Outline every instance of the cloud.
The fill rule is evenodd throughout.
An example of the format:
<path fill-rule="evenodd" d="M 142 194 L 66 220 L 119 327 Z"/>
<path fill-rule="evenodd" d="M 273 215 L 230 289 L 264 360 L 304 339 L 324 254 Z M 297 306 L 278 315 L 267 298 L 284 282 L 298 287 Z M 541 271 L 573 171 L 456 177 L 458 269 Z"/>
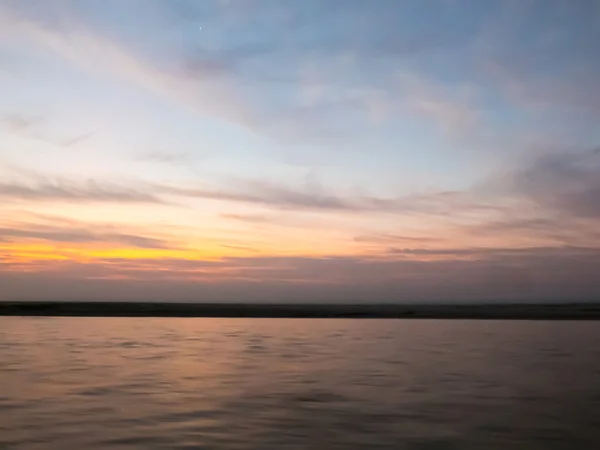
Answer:
<path fill-rule="evenodd" d="M 447 86 L 427 78 L 424 74 L 415 72 L 404 72 L 397 76 L 397 82 L 401 93 L 400 106 L 407 114 L 428 118 L 444 132 L 452 136 L 462 137 L 479 132 L 482 125 L 482 118 L 477 104 L 479 89 L 474 85 L 465 83 L 460 85 Z"/>
<path fill-rule="evenodd" d="M 250 181 L 240 180 L 238 189 L 233 188 L 223 189 L 185 188 L 163 186 L 161 188 L 165 193 L 190 197 L 265 205 L 277 208 L 286 209 L 327 210 L 352 210 L 356 207 L 347 200 L 327 193 L 309 192 L 260 181 Z"/>
<path fill-rule="evenodd" d="M 4 11 L 7 30 L 57 54 L 73 64 L 96 75 L 113 76 L 167 98 L 190 106 L 199 112 L 227 120 L 287 142 L 321 142 L 354 137 L 363 133 L 352 121 L 379 124 L 403 108 L 407 114 L 417 114 L 432 120 L 446 132 L 455 133 L 473 129 L 478 118 L 474 107 L 455 86 L 447 90 L 433 81 L 424 82 L 425 74 L 414 71 L 410 85 L 403 79 L 403 89 L 399 89 L 398 84 L 366 81 L 367 68 L 386 63 L 388 58 L 408 57 L 449 45 L 453 31 L 430 28 L 416 33 L 410 27 L 403 27 L 389 17 L 399 17 L 406 8 L 395 1 L 369 8 L 357 3 L 348 3 L 340 10 L 332 11 L 318 2 L 310 1 L 306 5 L 280 6 L 259 2 L 243 9 L 248 23 L 236 23 L 234 42 L 217 49 L 186 42 L 169 50 L 169 64 L 159 64 L 137 53 L 123 43 L 94 33 L 81 17 L 64 15 L 60 17 L 65 31 L 15 12 Z M 212 17 L 220 29 L 229 27 L 226 14 L 220 15 L 208 7 L 199 7 L 187 1 L 171 5 L 167 2 L 163 8 L 176 20 L 175 25 L 185 27 L 193 17 Z M 309 108 L 297 93 L 301 91 L 314 91 L 315 85 L 322 93 L 322 99 Z M 266 31 L 285 38 L 256 40 L 245 38 L 261 25 Z M 314 26 L 315 20 L 329 24 L 319 34 L 307 33 L 305 28 Z M 306 65 L 318 68 L 310 80 L 304 75 Z M 339 63 L 348 54 L 354 55 L 355 64 Z M 398 15 L 390 14 L 390 10 L 398 11 Z"/>
<path fill-rule="evenodd" d="M 516 7 L 517 3 L 507 2 L 500 7 L 500 13 L 478 37 L 475 48 L 476 64 L 483 74 L 485 80 L 493 82 L 511 103 L 519 107 L 542 112 L 550 110 L 562 115 L 570 115 L 579 111 L 578 120 L 587 117 L 596 122 L 600 113 L 600 94 L 597 88 L 597 80 L 600 75 L 600 65 L 595 57 L 600 40 L 597 18 L 600 10 L 597 2 L 590 1 L 572 2 L 548 1 L 544 2 L 522 2 Z"/>
<path fill-rule="evenodd" d="M 394 253 L 402 255 L 423 256 L 449 256 L 456 258 L 468 257 L 482 259 L 488 259 L 507 256 L 517 256 L 524 259 L 548 256 L 581 255 L 595 255 L 600 256 L 600 248 L 574 247 L 549 247 L 505 248 L 470 248 L 465 248 L 432 249 L 428 248 L 400 248 L 394 249 Z"/>
<path fill-rule="evenodd" d="M 465 211 L 488 211 L 497 208 L 484 198 L 479 198 L 475 193 L 464 191 L 441 191 L 423 194 L 384 198 L 361 193 L 351 193 L 339 194 L 332 192 L 316 181 L 308 181 L 295 186 L 257 180 L 233 179 L 225 188 L 203 187 L 198 188 L 190 187 L 156 186 L 157 191 L 170 195 L 262 205 L 275 209 L 290 210 L 323 211 L 357 213 L 420 214 L 444 215 L 450 213 L 460 214 Z"/>
<path fill-rule="evenodd" d="M 503 178 L 494 178 L 464 191 L 434 191 L 429 193 L 380 197 L 361 191 L 335 192 L 315 180 L 286 184 L 257 180 L 231 178 L 222 186 L 180 186 L 160 184 L 138 184 L 129 186 L 95 181 L 79 182 L 60 179 L 52 181 L 38 175 L 29 182 L 0 182 L 0 198 L 7 200 L 98 202 L 164 203 L 163 197 L 178 197 L 240 203 L 266 207 L 276 210 L 319 211 L 354 214 L 365 213 L 398 215 L 449 216 L 452 221 L 459 221 L 463 218 L 482 222 L 481 229 L 489 233 L 508 229 L 511 223 L 515 231 L 520 222 L 527 221 L 520 228 L 544 228 L 549 231 L 555 218 L 547 215 L 549 211 L 568 213 L 575 217 L 592 219 L 600 217 L 600 150 L 580 151 L 545 156 Z M 248 222 L 273 222 L 274 218 L 260 214 L 224 214 L 225 218 Z M 525 217 L 521 209 L 534 202 L 541 208 L 537 214 L 532 210 Z M 378 236 L 378 240 L 393 239 L 402 240 L 402 236 Z M 161 159 L 162 155 L 158 154 L 147 157 Z M 164 161 L 171 161 L 171 155 L 167 154 Z M 494 216 L 491 221 L 482 215 Z M 179 155 L 173 154 L 173 160 L 177 160 Z"/>
<path fill-rule="evenodd" d="M 40 21 L 35 21 L 16 11 L 5 8 L 0 10 L 0 22 L 4 26 L 3 32 L 27 39 L 34 44 L 51 51 L 78 67 L 95 75 L 101 74 L 113 76 L 166 98 L 187 105 L 200 112 L 222 118 L 246 126 L 250 125 L 252 115 L 245 112 L 243 105 L 234 98 L 232 85 L 227 86 L 214 77 L 215 71 L 209 76 L 197 76 L 192 80 L 187 80 L 179 74 L 163 70 L 154 64 L 134 53 L 118 42 L 94 33 L 72 15 L 61 15 L 61 21 L 67 32 Z"/>
<path fill-rule="evenodd" d="M 125 184 L 92 180 L 81 181 L 65 178 L 50 178 L 33 171 L 23 170 L 16 166 L 11 169 L 27 181 L 10 181 L 0 182 L 0 199 L 11 201 L 117 202 L 169 204 L 164 198 L 171 197 L 212 200 L 262 206 L 277 210 L 316 211 L 351 213 L 368 213 L 442 215 L 451 213 L 458 215 L 475 211 L 493 211 L 497 208 L 486 199 L 468 191 L 440 191 L 423 194 L 382 198 L 364 193 L 350 192 L 336 193 L 325 187 L 317 180 L 308 179 L 298 184 L 284 184 L 259 180 L 228 178 L 223 187 L 211 186 L 180 186 L 155 183 L 132 182 Z M 279 219 L 260 215 L 226 214 L 224 218 L 257 222 Z M 149 159 L 162 159 L 160 155 L 149 155 Z M 165 155 L 166 161 L 170 160 L 169 155 Z M 176 154 L 172 157 L 177 160 Z"/>
<path fill-rule="evenodd" d="M 309 231 L 322 230 L 324 226 L 327 227 L 318 216 L 309 216 L 300 214 L 296 214 L 285 207 L 283 210 L 278 212 L 264 213 L 260 212 L 254 213 L 225 213 L 219 214 L 220 218 L 233 222 L 237 222 L 251 227 L 255 230 L 265 227 L 282 227 L 289 230 L 293 228 L 299 231 L 302 230 Z M 314 211 L 309 209 L 301 212 Z M 316 212 L 320 212 L 324 210 L 313 210 Z M 260 205 L 262 210 L 265 205 Z M 332 212 L 338 211 L 334 209 Z"/>
<path fill-rule="evenodd" d="M 272 223 L 278 219 L 270 215 L 260 214 L 239 214 L 227 213 L 225 214 L 221 214 L 220 217 L 237 221 L 253 223 Z"/>
<path fill-rule="evenodd" d="M 596 220 L 585 217 L 576 217 L 556 211 L 542 211 L 534 214 L 526 213 L 523 217 L 516 213 L 497 220 L 488 221 L 467 228 L 467 231 L 481 237 L 511 238 L 543 240 L 565 245 L 584 246 L 592 246 L 600 243 L 600 229 Z"/>
<path fill-rule="evenodd" d="M 516 173 L 510 181 L 516 191 L 542 206 L 554 209 L 560 212 L 576 216 L 596 219 L 600 218 L 600 148 L 591 150 L 576 152 L 572 151 L 558 154 L 546 155 L 539 158 L 529 167 Z"/>
<path fill-rule="evenodd" d="M 262 119 L 257 122 L 258 129 L 286 143 L 305 143 L 330 144 L 346 140 L 346 152 L 355 147 L 363 149 L 381 132 L 380 125 L 393 121 L 399 124 L 404 121 L 423 120 L 431 127 L 450 138 L 463 140 L 482 134 L 483 120 L 480 104 L 481 97 L 478 87 L 468 83 L 447 85 L 416 69 L 407 69 L 377 84 L 370 81 L 355 81 L 351 84 L 340 80 L 341 74 L 325 65 L 314 71 L 309 79 L 290 80 L 289 96 L 281 105 L 263 107 Z"/>
<path fill-rule="evenodd" d="M 72 147 L 78 145 L 78 144 L 87 140 L 94 136 L 95 132 L 89 131 L 91 132 L 86 132 L 72 137 L 65 140 L 59 143 L 60 146 L 65 147 Z"/>
<path fill-rule="evenodd" d="M 0 227 L 0 240 L 7 242 L 17 242 L 30 239 L 64 243 L 111 243 L 122 244 L 133 247 L 149 249 L 160 249 L 173 248 L 172 244 L 163 240 L 139 235 L 101 231 L 93 231 L 81 228 L 48 226 L 40 225 L 24 225 L 19 227 Z"/>
<path fill-rule="evenodd" d="M 359 235 L 354 237 L 354 242 L 365 243 L 386 244 L 391 245 L 397 243 L 423 243 L 421 244 L 439 242 L 442 238 L 427 236 L 420 236 L 416 237 L 410 236 L 405 236 L 393 234 L 380 233 L 378 234 L 369 234 Z"/>
<path fill-rule="evenodd" d="M 238 245 L 221 244 L 221 247 L 237 250 L 240 250 L 246 252 L 259 252 L 256 248 L 248 246 Z"/>
<path fill-rule="evenodd" d="M 418 114 L 432 120 L 446 132 L 454 133 L 472 129 L 478 119 L 475 108 L 465 96 L 463 87 L 446 89 L 419 71 L 406 67 L 400 85 L 382 80 L 368 80 L 370 71 L 381 64 L 388 71 L 389 58 L 400 60 L 454 45 L 457 33 L 452 22 L 445 22 L 446 27 L 420 27 L 416 33 L 409 18 L 406 26 L 399 25 L 398 19 L 416 13 L 411 8 L 397 2 L 378 3 L 367 8 L 360 2 L 346 2 L 343 8 L 332 10 L 317 1 L 308 1 L 291 6 L 259 2 L 235 2 L 224 7 L 214 18 L 225 31 L 231 25 L 227 20 L 231 12 L 240 13 L 243 20 L 237 20 L 231 32 L 240 37 L 225 48 L 210 49 L 195 45 L 184 49 L 179 62 L 179 75 L 185 80 L 226 79 L 238 88 L 253 119 L 251 128 L 286 142 L 322 142 L 359 135 L 365 131 L 347 123 L 360 116 L 359 121 L 379 124 L 403 108 L 407 114 Z M 210 16 L 216 11 L 188 2 L 170 4 L 167 9 L 181 26 Z M 429 11 L 427 16 L 443 19 L 445 11 L 452 10 L 446 5 L 438 6 L 435 11 Z M 256 28 L 263 30 L 262 35 L 282 38 L 256 38 Z M 320 26 L 317 32 L 306 32 Z M 299 96 L 298 92 L 310 93 Z"/>
<path fill-rule="evenodd" d="M 448 27 L 432 26 L 419 29 L 416 34 L 414 29 L 403 25 L 421 17 L 414 17 L 415 10 L 409 5 L 393 1 L 382 1 L 367 6 L 361 1 L 346 1 L 338 9 L 318 0 L 309 0 L 288 6 L 271 2 L 245 1 L 229 2 L 223 11 L 242 15 L 250 26 L 258 26 L 272 33 L 276 33 L 285 37 L 270 42 L 273 51 L 278 51 L 296 55 L 300 53 L 319 54 L 329 56 L 352 50 L 362 57 L 370 59 L 392 57 L 399 58 L 412 56 L 455 44 L 453 30 Z M 447 4 L 440 4 L 434 10 L 428 9 L 427 15 L 436 19 L 443 18 L 450 9 Z M 191 13 L 186 9 L 186 15 L 180 15 L 183 20 Z"/>
<path fill-rule="evenodd" d="M 38 117 L 27 117 L 17 114 L 10 114 L 0 117 L 0 125 L 6 130 L 22 137 L 40 141 L 64 148 L 74 147 L 94 136 L 95 132 L 91 131 L 86 132 L 64 139 L 49 137 L 39 131 L 39 126 L 47 119 Z"/>
<path fill-rule="evenodd" d="M 54 201 L 75 202 L 113 202 L 136 203 L 165 203 L 154 194 L 133 188 L 130 188 L 109 183 L 90 181 L 79 183 L 62 180 L 41 180 L 29 183 L 23 182 L 0 182 L 0 198 L 4 201 L 33 201 L 50 202 Z"/>
<path fill-rule="evenodd" d="M 236 75 L 237 67 L 233 59 L 224 54 L 214 54 L 206 51 L 196 50 L 193 54 L 189 54 L 182 59 L 181 68 L 182 76 L 192 79 L 208 79 L 213 78 L 220 79 L 231 76 Z"/>
<path fill-rule="evenodd" d="M 182 164 L 186 164 L 190 162 L 190 155 L 185 152 L 179 152 L 161 151 L 155 150 L 157 151 L 150 151 L 140 155 L 139 160 L 145 162 L 152 162 L 177 165 Z"/>
<path fill-rule="evenodd" d="M 600 94 L 598 94 L 596 78 L 600 75 L 600 69 L 592 68 L 584 70 L 587 75 L 573 74 L 560 77 L 548 78 L 518 68 L 519 63 L 510 60 L 498 61 L 491 59 L 484 61 L 484 72 L 490 74 L 492 80 L 498 84 L 512 103 L 520 107 L 524 107 L 530 110 L 547 111 L 560 111 L 564 114 L 571 114 L 578 111 L 584 114 L 577 117 L 582 118 L 586 116 L 595 121 L 600 115 Z"/>
<path fill-rule="evenodd" d="M 40 119 L 32 118 L 27 118 L 21 115 L 17 114 L 8 114 L 0 117 L 0 123 L 8 130 L 14 132 L 25 132 L 27 131 L 40 122 Z"/>
<path fill-rule="evenodd" d="M 473 249 L 465 259 L 466 249 L 448 250 L 442 259 L 424 260 L 413 252 L 402 258 L 386 257 L 242 257 L 208 261 L 173 259 L 133 260 L 108 259 L 84 263 L 69 261 L 56 263 L 32 262 L 37 271 L 23 276 L 23 264 L 0 261 L 0 282 L 13 297 L 48 299 L 54 297 L 93 299 L 96 280 L 104 299 L 184 300 L 191 301 L 255 301 L 259 302 L 316 301 L 364 302 L 369 303 L 436 301 L 571 301 L 600 298 L 600 283 L 595 269 L 600 263 L 600 249 L 562 248 L 525 248 L 521 249 Z"/>

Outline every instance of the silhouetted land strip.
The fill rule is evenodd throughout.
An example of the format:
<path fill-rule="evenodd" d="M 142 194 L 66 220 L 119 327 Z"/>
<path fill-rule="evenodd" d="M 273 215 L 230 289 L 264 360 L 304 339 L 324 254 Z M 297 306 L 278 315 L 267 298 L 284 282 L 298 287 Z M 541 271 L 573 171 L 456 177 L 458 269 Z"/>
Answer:
<path fill-rule="evenodd" d="M 600 320 L 600 303 L 555 304 L 439 304 L 399 305 L 395 304 L 373 305 L 323 304 L 283 304 L 203 303 L 97 302 L 68 302 L 45 301 L 41 302 L 0 302 L 0 316 L 65 316 L 88 317 L 219 317 L 242 318 L 402 318 L 475 319 L 584 320 Z"/>

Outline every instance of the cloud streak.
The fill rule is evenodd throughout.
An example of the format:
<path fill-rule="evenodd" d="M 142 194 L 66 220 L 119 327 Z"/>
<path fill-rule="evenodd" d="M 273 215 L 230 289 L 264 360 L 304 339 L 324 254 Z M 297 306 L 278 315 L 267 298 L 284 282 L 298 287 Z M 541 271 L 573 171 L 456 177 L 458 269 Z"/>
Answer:
<path fill-rule="evenodd" d="M 29 182 L 0 182 L 0 198 L 7 200 L 41 201 L 150 203 L 166 203 L 166 198 L 173 197 L 229 202 L 266 207 L 277 210 L 318 211 L 344 213 L 363 213 L 405 215 L 452 215 L 457 218 L 464 214 L 513 214 L 530 202 L 534 202 L 541 208 L 540 212 L 563 212 L 577 218 L 600 219 L 600 149 L 593 150 L 546 155 L 502 178 L 492 178 L 463 191 L 442 191 L 420 194 L 379 197 L 360 192 L 341 191 L 337 193 L 315 181 L 285 184 L 249 179 L 230 179 L 220 187 L 212 186 L 182 186 L 138 183 L 130 186 L 96 181 L 77 182 L 65 179 L 50 180 L 37 175 Z M 550 218 L 542 216 L 524 219 L 517 216 L 510 220 L 515 222 L 529 220 L 532 227 L 540 226 L 543 220 L 547 229 Z M 256 222 L 266 221 L 265 216 L 254 214 L 244 216 L 230 214 L 228 218 Z M 495 219 L 498 225 L 509 221 Z M 179 156 L 173 155 L 174 160 L 179 162 Z"/>
<path fill-rule="evenodd" d="M 87 263 L 65 262 L 57 264 L 37 264 L 37 274 L 32 277 L 53 285 L 53 292 L 65 293 L 69 299 L 83 294 L 77 287 L 84 282 L 90 287 L 98 279 L 116 281 L 106 285 L 111 298 L 154 298 L 167 291 L 176 292 L 176 298 L 170 300 L 235 301 L 280 301 L 283 292 L 287 300 L 304 301 L 368 301 L 372 302 L 419 301 L 476 301 L 480 299 L 518 301 L 576 301 L 600 295 L 600 283 L 594 269 L 600 262 L 600 250 L 576 248 L 525 248 L 521 249 L 475 249 L 469 252 L 461 249 L 447 251 L 440 260 L 421 260 L 413 253 L 407 258 L 324 257 L 320 258 L 296 257 L 264 257 L 228 258 L 212 261 L 201 261 L 174 259 L 130 260 L 109 259 Z M 35 288 L 36 283 L 22 284 L 23 278 L 13 271 L 10 262 L 0 262 L 0 280 L 7 281 L 8 292 L 18 292 L 31 298 L 47 296 Z M 465 258 L 467 252 L 472 258 Z"/>
<path fill-rule="evenodd" d="M 164 240 L 140 235 L 110 232 L 95 231 L 79 228 L 69 228 L 52 226 L 34 225 L 26 225 L 17 227 L 0 227 L 0 240 L 7 242 L 14 242 L 18 243 L 27 240 L 39 240 L 56 243 L 109 243 L 147 249 L 167 249 L 174 248 L 172 244 Z"/>
<path fill-rule="evenodd" d="M 163 203 L 161 199 L 152 193 L 113 184 L 93 181 L 78 183 L 62 180 L 55 181 L 15 182 L 0 182 L 0 199 L 7 201 L 59 202 L 74 202 L 78 203 L 93 202 L 145 203 L 152 203 L 156 204 Z"/>
<path fill-rule="evenodd" d="M 600 219 L 600 148 L 584 151 L 547 155 L 540 158 L 532 165 L 524 170 L 517 172 L 513 178 L 512 182 L 516 190 L 539 204 L 573 216 Z"/>
<path fill-rule="evenodd" d="M 73 17 L 67 16 L 61 18 L 70 25 L 69 30 L 64 32 L 59 29 L 28 18 L 12 10 L 0 8 L 0 23 L 3 23 L 6 33 L 10 32 L 17 36 L 24 37 L 40 47 L 48 49 L 78 67 L 94 74 L 102 73 L 114 76 L 138 86 L 142 87 L 160 96 L 188 105 L 200 112 L 219 117 L 247 126 L 251 123 L 250 115 L 245 113 L 243 105 L 232 97 L 230 89 L 226 89 L 211 76 L 195 76 L 192 82 L 176 74 L 160 69 L 137 55 L 133 54 L 117 42 L 93 33 Z"/>
<path fill-rule="evenodd" d="M 331 192 L 319 185 L 313 183 L 295 187 L 255 180 L 236 180 L 224 189 L 162 186 L 157 187 L 158 191 L 177 196 L 261 205 L 276 209 L 289 210 L 322 211 L 357 213 L 424 214 L 445 214 L 451 211 L 458 212 L 462 209 L 487 210 L 495 208 L 471 193 L 458 191 L 452 192 L 435 192 L 428 194 L 404 196 L 385 198 L 368 195 L 339 195 Z"/>
<path fill-rule="evenodd" d="M 6 129 L 12 132 L 25 132 L 32 128 L 40 122 L 40 119 L 28 118 L 18 114 L 10 114 L 0 117 L 0 122 L 4 127 Z"/>

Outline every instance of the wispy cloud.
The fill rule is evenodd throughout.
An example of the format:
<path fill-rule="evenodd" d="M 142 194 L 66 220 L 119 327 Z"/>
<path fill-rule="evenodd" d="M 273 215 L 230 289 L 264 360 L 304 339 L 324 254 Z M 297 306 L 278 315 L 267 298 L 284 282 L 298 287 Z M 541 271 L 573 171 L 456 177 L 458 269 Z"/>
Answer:
<path fill-rule="evenodd" d="M 272 223 L 278 219 L 270 215 L 262 214 L 244 214 L 226 213 L 219 216 L 226 219 L 228 219 L 242 222 L 255 223 Z"/>
<path fill-rule="evenodd" d="M 256 180 L 238 180 L 221 189 L 209 187 L 205 188 L 160 186 L 158 189 L 166 194 L 216 200 L 262 205 L 277 209 L 349 212 L 403 214 L 419 213 L 426 214 L 445 214 L 451 211 L 458 213 L 462 210 L 489 210 L 495 208 L 483 199 L 478 199 L 475 194 L 468 192 L 452 191 L 385 198 L 364 194 L 334 193 L 317 183 L 303 183 L 299 185 L 286 185 Z"/>
<path fill-rule="evenodd" d="M 564 114 L 571 115 L 579 112 L 579 118 L 589 117 L 597 119 L 600 114 L 600 96 L 597 92 L 597 77 L 600 73 L 600 68 L 591 68 L 584 70 L 585 74 L 571 74 L 569 78 L 551 79 L 541 77 L 534 74 L 520 72 L 513 62 L 488 60 L 484 63 L 484 70 L 501 88 L 511 102 L 518 106 L 541 111 L 560 111 Z"/>
<path fill-rule="evenodd" d="M 277 210 L 319 211 L 405 215 L 432 215 L 441 216 L 450 214 L 457 220 L 463 215 L 492 214 L 501 217 L 505 214 L 513 214 L 533 201 L 541 208 L 540 212 L 555 210 L 581 217 L 600 218 L 600 205 L 597 201 L 600 196 L 600 152 L 595 150 L 546 155 L 503 178 L 495 178 L 462 191 L 432 191 L 427 193 L 381 197 L 363 191 L 333 190 L 314 180 L 288 184 L 235 178 L 219 185 L 184 186 L 139 183 L 120 184 L 96 181 L 78 181 L 37 177 L 27 181 L 0 182 L 0 197 L 9 200 L 93 202 L 165 203 L 167 197 L 177 197 L 239 203 L 266 207 Z M 263 215 L 230 215 L 226 218 L 257 222 L 270 220 Z M 180 156 L 167 154 L 164 161 L 178 160 Z M 544 220 L 544 214 L 527 220 Z M 487 189 L 485 185 L 494 185 L 494 189 Z"/>
<path fill-rule="evenodd" d="M 18 180 L 0 182 L 0 199 L 18 201 L 109 202 L 138 203 L 168 203 L 168 197 L 210 200 L 260 206 L 276 210 L 314 211 L 348 213 L 424 214 L 437 215 L 475 211 L 491 211 L 497 208 L 485 198 L 468 191 L 440 191 L 423 194 L 383 198 L 365 193 L 343 191 L 337 192 L 324 186 L 317 180 L 305 180 L 299 183 L 286 184 L 249 179 L 231 178 L 219 185 L 181 186 L 157 183 L 133 182 L 123 183 L 95 180 L 79 180 L 61 177 L 46 177 L 36 172 L 24 170 Z M 231 214 L 226 218 L 257 222 L 267 218 L 260 215 L 241 215 Z"/>
<path fill-rule="evenodd" d="M 0 127 L 12 134 L 23 138 L 36 140 L 65 149 L 76 146 L 81 143 L 88 140 L 93 137 L 96 132 L 94 131 L 83 132 L 66 138 L 58 138 L 41 131 L 41 127 L 46 121 L 46 117 L 27 117 L 17 114 L 10 114 L 0 117 Z"/>
<path fill-rule="evenodd" d="M 476 0 L 434 2 L 385 0 L 374 2 L 223 0 L 213 2 L 140 0 L 126 7 L 116 0 L 99 14 L 93 2 L 0 0 L 1 51 L 19 59 L 21 74 L 0 87 L 6 104 L 0 117 L 2 178 L 0 182 L 0 285 L 12 292 L 81 296 L 93 286 L 106 286 L 108 295 L 158 298 L 170 290 L 185 299 L 294 298 L 385 299 L 486 298 L 573 298 L 580 294 L 600 295 L 597 275 L 592 273 L 600 261 L 600 157 L 597 127 L 600 111 L 597 13 L 597 2 L 539 1 L 484 2 Z M 128 224 L 111 227 L 90 221 L 113 218 Z M 46 213 L 70 215 L 69 221 L 44 217 Z M 300 175 L 308 167 L 319 179 Z"/>
<path fill-rule="evenodd" d="M 600 10 L 597 2 L 587 1 L 565 3 L 558 1 L 542 2 L 504 2 L 500 9 L 500 13 L 478 37 L 475 49 L 477 69 L 482 71 L 486 80 L 495 83 L 508 100 L 521 109 L 551 112 L 569 117 L 575 113 L 579 121 L 587 118 L 597 121 L 600 110 L 600 95 L 597 88 L 597 80 L 600 74 L 600 65 L 594 55 L 600 42 L 597 21 Z M 545 9 L 545 14 L 540 13 L 541 8 Z"/>
<path fill-rule="evenodd" d="M 41 121 L 37 118 L 28 118 L 18 114 L 8 114 L 0 117 L 0 124 L 6 129 L 12 132 L 26 132 Z"/>
<path fill-rule="evenodd" d="M 451 88 L 431 80 L 427 80 L 423 74 L 407 72 L 399 74 L 397 81 L 401 97 L 398 102 L 400 106 L 406 113 L 426 118 L 431 121 L 442 131 L 452 137 L 463 137 L 477 132 L 482 125 L 482 120 L 480 108 L 477 102 L 479 92 L 475 85 L 462 84 Z"/>
<path fill-rule="evenodd" d="M 539 158 L 529 167 L 516 173 L 511 181 L 516 190 L 542 206 L 553 208 L 563 213 L 581 217 L 600 218 L 600 148 L 586 151 L 569 151 L 565 153 L 546 155 Z"/>
<path fill-rule="evenodd" d="M 138 160 L 145 162 L 151 162 L 177 165 L 181 164 L 185 164 L 189 163 L 191 158 L 189 154 L 185 152 L 167 151 L 160 151 L 156 150 L 152 151 L 146 152 L 139 156 Z"/>
<path fill-rule="evenodd" d="M 483 238 L 492 237 L 503 239 L 510 238 L 514 239 L 553 242 L 557 245 L 584 246 L 600 246 L 600 232 L 598 221 L 588 217 L 578 217 L 560 212 L 545 213 L 541 211 L 536 214 L 526 214 L 522 217 L 517 214 L 507 216 L 501 219 L 483 222 L 466 229 L 467 232 L 473 233 Z"/>
<path fill-rule="evenodd" d="M 474 100 L 464 87 L 446 87 L 412 66 L 404 68 L 399 80 L 366 81 L 368 66 L 386 63 L 387 58 L 409 57 L 450 45 L 453 30 L 428 30 L 416 34 L 390 20 L 389 9 L 402 13 L 407 7 L 391 2 L 384 8 L 366 8 L 351 2 L 337 15 L 318 2 L 309 1 L 306 5 L 286 7 L 257 2 L 253 7 L 244 9 L 244 13 L 253 19 L 248 22 L 264 22 L 265 29 L 285 33 L 287 39 L 236 40 L 228 46 L 216 49 L 195 45 L 175 49 L 172 56 L 174 69 L 166 69 L 134 52 L 123 44 L 94 32 L 75 16 L 62 17 L 69 31 L 61 31 L 14 12 L 4 11 L 8 31 L 24 37 L 92 73 L 114 76 L 159 95 L 193 107 L 197 112 L 223 118 L 286 142 L 327 142 L 333 140 L 350 140 L 367 131 L 351 125 L 352 117 L 360 117 L 360 122 L 378 124 L 400 113 L 413 114 L 430 120 L 444 132 L 455 135 L 473 131 L 480 119 Z M 327 22 L 326 16 L 335 21 L 344 21 L 359 28 L 371 22 L 365 20 L 365 13 L 380 25 L 360 32 L 349 26 L 332 27 L 316 39 L 309 33 L 290 33 L 290 20 L 294 27 L 312 27 L 315 20 Z M 187 23 L 191 17 L 181 17 L 181 11 L 199 11 L 196 5 L 184 2 L 166 7 L 180 22 Z M 308 105 L 296 92 L 305 92 L 307 83 L 321 92 L 314 104 Z M 353 64 L 339 63 L 346 55 L 352 55 Z M 316 68 L 311 77 L 306 78 L 305 66 Z M 282 95 L 272 96 L 273 84 Z M 343 81 L 349 71 L 349 81 Z"/>
<path fill-rule="evenodd" d="M 54 201 L 65 202 L 112 202 L 135 203 L 164 203 L 159 197 L 151 193 L 136 189 L 109 183 L 90 181 L 80 183 L 62 180 L 41 180 L 43 181 L 26 182 L 8 181 L 0 182 L 0 198 L 4 201 L 27 201 L 50 202 Z"/>
<path fill-rule="evenodd" d="M 29 239 L 58 243 L 107 243 L 125 245 L 130 247 L 134 247 L 150 249 L 160 249 L 173 248 L 172 244 L 164 240 L 141 235 L 122 233 L 108 232 L 100 230 L 94 231 L 88 229 L 73 227 L 63 227 L 43 225 L 32 225 L 30 224 L 17 227 L 0 227 L 0 240 L 7 242 L 14 242 L 18 243 Z"/>
<path fill-rule="evenodd" d="M 368 234 L 358 235 L 354 237 L 355 242 L 364 243 L 386 244 L 389 245 L 404 243 L 410 243 L 414 244 L 417 243 L 426 244 L 439 242 L 442 238 L 429 236 L 407 236 L 392 234 L 379 233 L 377 234 Z"/>
<path fill-rule="evenodd" d="M 600 284 L 594 269 L 600 262 L 600 250 L 574 248 L 527 248 L 523 249 L 476 249 L 469 252 L 463 249 L 449 250 L 438 259 L 422 260 L 422 255 L 410 254 L 403 258 L 326 257 L 320 258 L 294 257 L 262 257 L 228 258 L 212 261 L 201 261 L 174 259 L 134 260 L 100 260 L 89 263 L 66 262 L 53 264 L 36 263 L 37 273 L 23 278 L 21 264 L 19 273 L 11 270 L 11 262 L 0 262 L 0 279 L 8 289 L 31 298 L 47 297 L 36 286 L 50 286 L 56 295 L 93 297 L 88 288 L 98 279 L 107 280 L 119 278 L 118 284 L 103 284 L 111 298 L 145 298 L 149 295 L 160 296 L 164 289 L 178 294 L 173 300 L 195 300 L 203 293 L 203 299 L 235 301 L 280 301 L 283 294 L 287 300 L 306 301 L 307 297 L 314 300 L 390 302 L 399 301 L 476 301 L 482 298 L 489 300 L 536 300 L 555 301 L 591 299 L 600 294 Z M 88 290 L 87 295 L 76 287 L 84 281 Z M 25 279 L 42 282 L 23 284 Z"/>
<path fill-rule="evenodd" d="M 4 24 L 4 33 L 11 33 L 29 40 L 35 44 L 51 51 L 75 65 L 94 74 L 102 73 L 119 78 L 157 94 L 190 106 L 202 113 L 206 113 L 245 125 L 249 124 L 251 115 L 245 113 L 242 105 L 231 94 L 231 90 L 214 80 L 214 76 L 194 77 L 193 81 L 161 69 L 128 50 L 118 42 L 94 33 L 76 20 L 72 15 L 61 18 L 69 24 L 68 31 L 62 31 L 26 17 L 7 8 L 0 9 L 0 22 Z"/>
<path fill-rule="evenodd" d="M 91 131 L 83 133 L 82 133 L 64 140 L 60 142 L 59 143 L 60 146 L 67 148 L 75 146 L 89 139 L 93 136 L 94 136 L 95 132 Z"/>
<path fill-rule="evenodd" d="M 168 194 L 207 199 L 238 202 L 265 205 L 283 209 L 294 208 L 310 210 L 354 210 L 354 205 L 345 199 L 334 196 L 327 193 L 309 192 L 258 181 L 242 181 L 238 190 L 234 187 L 224 189 L 172 187 L 163 186 L 161 189 Z"/>

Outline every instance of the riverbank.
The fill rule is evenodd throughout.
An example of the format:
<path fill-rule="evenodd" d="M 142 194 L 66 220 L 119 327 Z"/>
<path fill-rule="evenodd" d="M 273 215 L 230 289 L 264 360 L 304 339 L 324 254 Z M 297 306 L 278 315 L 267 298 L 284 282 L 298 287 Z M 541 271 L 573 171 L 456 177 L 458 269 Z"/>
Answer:
<path fill-rule="evenodd" d="M 540 304 L 418 304 L 411 305 L 387 304 L 382 305 L 368 304 L 355 305 L 341 304 L 268 304 L 218 303 L 122 302 L 63 302 L 53 301 L 13 302 L 0 302 L 0 316 L 67 316 L 90 317 L 218 317 L 263 318 L 408 318 L 439 319 L 495 319 L 564 320 L 600 320 L 600 303 Z"/>

